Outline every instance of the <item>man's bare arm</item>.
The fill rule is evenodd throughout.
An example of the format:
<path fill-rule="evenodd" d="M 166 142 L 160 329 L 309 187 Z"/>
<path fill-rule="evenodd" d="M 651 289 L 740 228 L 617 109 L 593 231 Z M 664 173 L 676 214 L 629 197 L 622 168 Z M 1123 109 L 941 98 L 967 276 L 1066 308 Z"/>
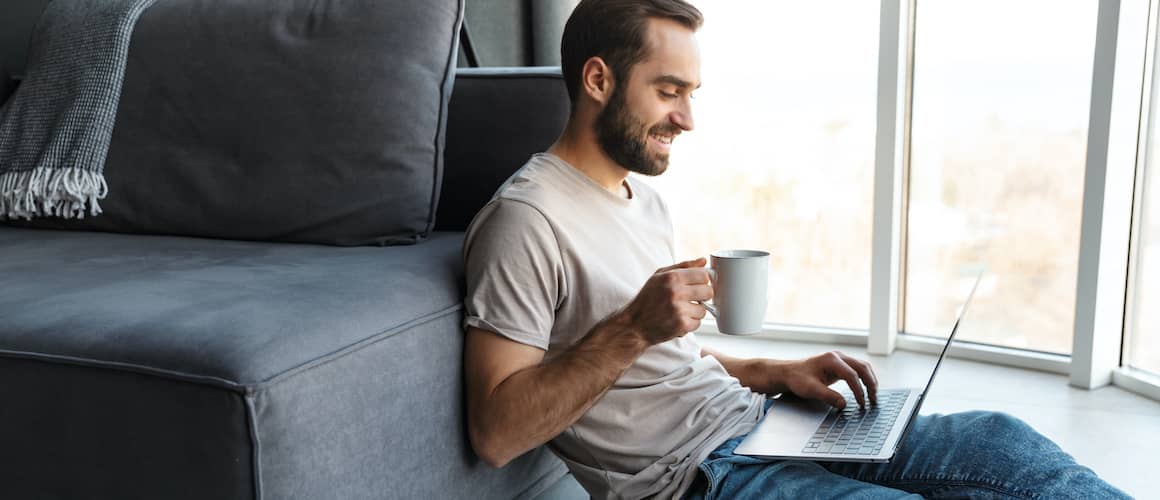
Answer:
<path fill-rule="evenodd" d="M 706 347 L 701 348 L 701 357 L 712 356 L 717 359 L 730 375 L 738 379 L 741 384 L 757 392 L 773 395 L 788 391 L 784 384 L 784 374 L 780 373 L 788 362 L 779 360 L 737 358 Z M 759 373 L 764 371 L 768 373 Z"/>
<path fill-rule="evenodd" d="M 703 346 L 701 356 L 712 356 L 718 360 L 730 375 L 738 379 L 741 384 L 757 392 L 770 395 L 788 392 L 804 398 L 821 400 L 838 408 L 844 408 L 845 401 L 841 394 L 828 387 L 842 379 L 850 388 L 860 406 L 864 406 L 867 400 L 876 404 L 877 380 L 870 364 L 837 351 L 829 352 L 801 360 L 786 361 L 767 359 L 745 359 L 729 356 Z"/>
<path fill-rule="evenodd" d="M 546 362 L 541 362 L 545 351 L 507 339 L 489 331 L 473 328 L 467 332 L 465 365 L 468 389 L 469 436 L 477 454 L 492 466 L 499 467 L 527 451 L 546 442 L 577 421 L 649 345 L 641 337 L 633 334 L 624 325 L 612 320 L 599 325 L 574 347 Z"/>
<path fill-rule="evenodd" d="M 523 453 L 550 440 L 578 420 L 648 347 L 695 330 L 706 313 L 705 308 L 695 301 L 708 300 L 712 293 L 703 258 L 658 270 L 625 308 L 599 323 L 571 348 L 547 361 L 542 350 L 518 343 L 486 330 L 470 328 L 466 337 L 465 356 L 469 436 L 476 453 L 490 465 L 501 466 Z"/>

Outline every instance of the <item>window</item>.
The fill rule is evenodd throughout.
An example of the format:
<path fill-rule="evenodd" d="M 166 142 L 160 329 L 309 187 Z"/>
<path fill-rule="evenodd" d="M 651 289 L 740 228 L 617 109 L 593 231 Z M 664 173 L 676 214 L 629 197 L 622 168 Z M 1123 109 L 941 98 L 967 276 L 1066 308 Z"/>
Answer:
<path fill-rule="evenodd" d="M 1146 159 L 1136 182 L 1142 185 L 1141 196 L 1137 203 L 1135 229 L 1138 233 L 1133 258 L 1133 278 L 1128 297 L 1128 316 L 1125 323 L 1126 332 L 1123 364 L 1160 375 L 1160 309 L 1154 306 L 1160 303 L 1160 173 L 1160 149 L 1160 129 L 1157 122 L 1160 118 L 1157 112 L 1160 102 L 1160 80 L 1153 71 L 1151 106 L 1146 143 Z"/>
<path fill-rule="evenodd" d="M 966 3 L 919 1 L 916 10 L 915 59 L 906 246 L 904 313 L 905 330 L 916 334 L 944 336 L 979 269 L 988 271 L 971 306 L 971 319 L 959 334 L 961 340 L 1054 353 L 1071 354 L 1085 159 L 1097 12 L 1096 1 L 1076 2 L 986 0 Z"/>
<path fill-rule="evenodd" d="M 701 45 L 703 86 L 694 100 L 695 131 L 675 141 L 670 167 L 664 175 L 648 180 L 666 199 L 674 219 L 679 259 L 692 258 L 725 248 L 753 248 L 771 251 L 768 322 L 865 329 L 868 325 L 878 32 L 878 2 L 787 2 L 702 0 L 693 2 L 705 14 L 706 22 L 698 37 Z"/>

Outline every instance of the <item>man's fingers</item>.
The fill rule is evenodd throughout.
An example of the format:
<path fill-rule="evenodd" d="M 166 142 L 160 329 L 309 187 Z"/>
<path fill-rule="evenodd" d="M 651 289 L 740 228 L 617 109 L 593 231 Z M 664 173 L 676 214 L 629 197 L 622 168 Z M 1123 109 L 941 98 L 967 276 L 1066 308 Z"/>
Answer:
<path fill-rule="evenodd" d="M 866 402 L 863 388 L 856 371 L 844 363 L 835 368 L 835 373 L 848 384 L 859 406 L 864 408 Z"/>
<path fill-rule="evenodd" d="M 690 301 L 704 302 L 713 298 L 713 290 L 708 284 L 698 284 L 696 285 L 689 285 L 680 289 L 680 295 L 682 295 L 682 299 Z"/>
<path fill-rule="evenodd" d="M 877 404 L 877 393 L 878 381 L 870 363 L 851 357 L 843 355 L 844 361 L 854 369 L 858 374 L 866 388 L 869 401 L 873 404 Z"/>
<path fill-rule="evenodd" d="M 693 309 L 691 315 L 694 319 L 701 320 L 708 314 L 707 309 L 703 305 L 699 304 L 690 304 Z"/>
<path fill-rule="evenodd" d="M 861 383 L 858 378 L 858 373 L 847 363 L 843 354 L 837 351 L 833 351 L 820 356 L 817 358 L 820 362 L 818 366 L 823 372 L 825 379 L 825 383 L 830 384 L 835 378 L 845 380 L 860 407 L 865 407 L 865 397 Z"/>
<path fill-rule="evenodd" d="M 703 257 L 695 259 L 679 262 L 670 266 L 663 267 L 657 270 L 656 273 L 661 273 L 674 270 L 700 267 L 704 267 L 707 262 L 707 260 Z"/>
<path fill-rule="evenodd" d="M 697 268 L 678 269 L 670 271 L 679 276 L 682 283 L 690 285 L 710 284 L 709 272 L 702 267 L 695 267 Z"/>
<path fill-rule="evenodd" d="M 814 398 L 825 402 L 831 406 L 840 410 L 845 408 L 846 404 L 845 398 L 838 392 L 823 386 L 820 394 L 816 395 Z"/>

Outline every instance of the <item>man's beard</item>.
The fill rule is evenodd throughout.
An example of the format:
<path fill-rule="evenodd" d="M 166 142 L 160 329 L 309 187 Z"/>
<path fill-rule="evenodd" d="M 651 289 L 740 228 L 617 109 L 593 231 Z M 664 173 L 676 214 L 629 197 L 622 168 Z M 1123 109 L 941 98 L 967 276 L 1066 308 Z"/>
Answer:
<path fill-rule="evenodd" d="M 634 118 L 627 110 L 624 94 L 621 90 L 615 89 L 608 103 L 598 116 L 595 124 L 598 142 L 609 157 L 625 169 L 648 176 L 658 176 L 667 169 L 669 157 L 668 153 L 649 154 L 646 142 L 650 134 L 671 135 L 677 131 L 673 125 L 659 125 L 646 132 L 646 125 Z"/>

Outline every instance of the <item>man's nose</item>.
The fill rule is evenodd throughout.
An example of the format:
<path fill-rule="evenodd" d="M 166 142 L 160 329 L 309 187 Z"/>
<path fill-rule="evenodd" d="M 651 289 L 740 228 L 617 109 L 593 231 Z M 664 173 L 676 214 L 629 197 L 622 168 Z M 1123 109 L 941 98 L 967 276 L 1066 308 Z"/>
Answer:
<path fill-rule="evenodd" d="M 691 131 L 694 127 L 694 121 L 691 104 L 687 98 L 686 98 L 678 109 L 672 112 L 670 116 L 670 121 L 675 125 L 685 131 Z"/>

